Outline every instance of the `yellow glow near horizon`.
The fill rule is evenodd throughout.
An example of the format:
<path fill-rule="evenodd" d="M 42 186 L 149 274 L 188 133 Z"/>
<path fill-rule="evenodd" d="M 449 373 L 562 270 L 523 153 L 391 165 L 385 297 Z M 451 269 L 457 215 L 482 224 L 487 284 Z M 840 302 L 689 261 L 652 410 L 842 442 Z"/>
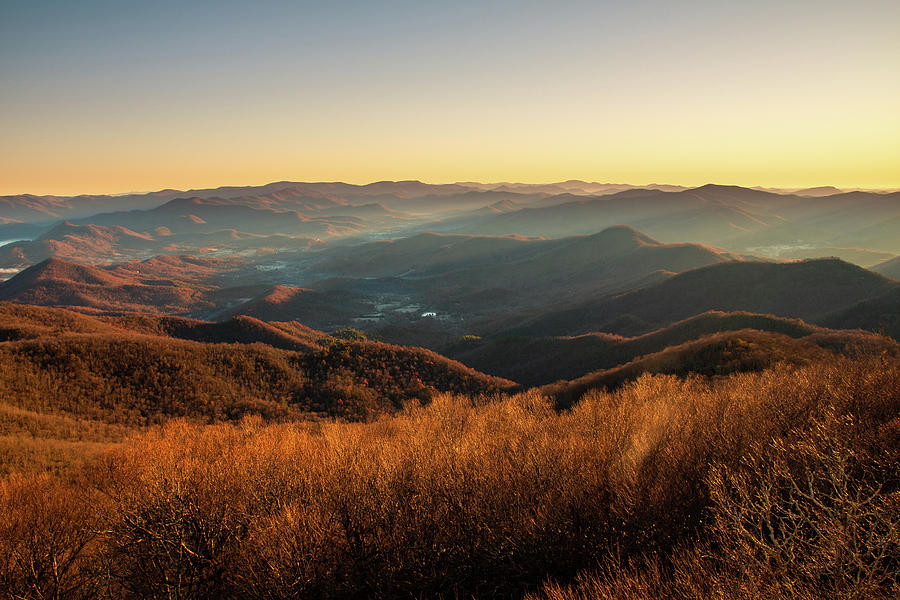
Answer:
<path fill-rule="evenodd" d="M 360 13 L 321 6 L 308 15 L 297 7 L 275 17 L 248 9 L 217 12 L 213 28 L 204 10 L 172 20 L 165 10 L 158 16 L 159 36 L 135 27 L 131 8 L 88 7 L 79 26 L 59 15 L 51 31 L 42 31 L 44 15 L 25 14 L 0 37 L 0 73 L 5 86 L 0 102 L 0 192 L 69 195 L 262 184 L 278 180 L 368 182 L 380 180 L 416 179 L 436 183 L 460 181 L 543 183 L 570 179 L 631 184 L 662 183 L 691 186 L 713 183 L 771 187 L 900 188 L 900 36 L 891 35 L 900 13 L 896 3 L 864 0 L 865 8 L 824 0 L 806 6 L 763 1 L 750 7 L 689 1 L 677 10 L 667 3 L 649 0 L 633 7 L 601 3 L 592 8 L 528 6 L 511 15 L 504 5 L 464 3 L 453 8 L 369 8 Z M 29 36 L 39 35 L 47 42 L 36 47 Z"/>
<path fill-rule="evenodd" d="M 871 100 L 858 97 L 803 107 L 801 95 L 771 91 L 742 98 L 730 92 L 680 97 L 672 87 L 651 100 L 582 89 L 584 96 L 559 100 L 542 95 L 518 101 L 514 92 L 490 104 L 429 96 L 396 108 L 397 99 L 384 89 L 371 95 L 364 111 L 345 101 L 309 105 L 295 113 L 287 102 L 242 111 L 231 105 L 210 108 L 170 107 L 158 113 L 121 114 L 108 104 L 80 109 L 76 119 L 62 111 L 48 115 L 39 123 L 7 124 L 6 140 L 17 140 L 14 148 L 3 147 L 0 165 L 0 193 L 73 194 L 260 184 L 278 180 L 367 182 L 390 179 L 418 179 L 431 182 L 474 181 L 517 181 L 531 183 L 576 179 L 605 182 L 698 185 L 711 182 L 751 186 L 798 187 L 900 188 L 900 111 L 886 98 Z"/>
<path fill-rule="evenodd" d="M 449 143 L 429 151 L 419 144 L 384 145 L 371 155 L 364 148 L 321 148 L 311 153 L 267 144 L 250 155 L 188 148 L 177 150 L 162 148 L 116 154 L 104 149 L 42 152 L 39 161 L 6 160 L 0 170 L 1 194 L 31 193 L 41 195 L 111 194 L 164 189 L 195 189 L 234 185 L 261 185 L 276 181 L 340 181 L 363 184 L 375 181 L 416 179 L 431 183 L 449 183 L 458 181 L 544 183 L 574 179 L 607 183 L 662 183 L 691 186 L 713 183 L 780 188 L 797 188 L 830 185 L 841 188 L 900 189 L 900 154 L 890 144 L 847 147 L 845 153 L 828 153 L 818 142 L 785 144 L 770 143 L 763 137 L 752 140 L 744 138 L 739 145 L 700 139 L 657 146 L 651 142 L 643 144 L 628 139 L 591 142 L 564 139 L 518 140 L 500 144 L 490 139 L 480 140 L 473 149 L 461 149 L 457 154 Z"/>

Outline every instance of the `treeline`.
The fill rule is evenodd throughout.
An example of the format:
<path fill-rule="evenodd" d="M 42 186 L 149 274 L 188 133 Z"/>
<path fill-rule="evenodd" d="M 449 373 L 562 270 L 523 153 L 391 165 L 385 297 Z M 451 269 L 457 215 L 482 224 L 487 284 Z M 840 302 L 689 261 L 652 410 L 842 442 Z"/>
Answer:
<path fill-rule="evenodd" d="M 332 339 L 317 351 L 299 352 L 278 349 L 264 344 L 214 344 L 124 333 L 47 336 L 0 344 L 0 387 L 4 392 L 4 402 L 30 411 L 74 414 L 84 418 L 134 425 L 158 424 L 172 417 L 187 417 L 209 422 L 238 419 L 255 414 L 272 421 L 322 416 L 367 419 L 384 412 L 394 412 L 407 402 L 425 402 L 436 392 L 491 394 L 512 386 L 511 382 L 483 375 L 429 351 L 376 343 Z"/>
<path fill-rule="evenodd" d="M 625 364 L 591 373 L 570 381 L 562 381 L 539 388 L 541 392 L 554 398 L 560 407 L 568 407 L 589 390 L 599 388 L 613 389 L 646 373 L 672 374 L 684 377 L 690 374 L 717 377 L 739 372 L 761 371 L 779 364 L 802 365 L 826 360 L 834 354 L 856 357 L 887 356 L 900 357 L 900 348 L 892 339 L 861 331 L 835 331 L 825 330 L 797 339 L 781 334 L 751 329 L 743 329 L 707 335 L 637 358 Z"/>
<path fill-rule="evenodd" d="M 670 598 L 896 598 L 900 589 L 900 364 L 893 358 L 857 360 L 830 357 L 823 361 L 713 379 L 648 374 L 614 392 L 592 391 L 569 411 L 557 412 L 548 399 L 531 392 L 492 402 L 445 394 L 369 423 L 263 423 L 258 417 L 214 426 L 172 422 L 115 448 L 64 481 L 43 476 L 7 478 L 0 491 L 0 589 L 9 596 L 28 598 L 300 598 L 427 597 Z M 350 370 L 360 360 L 347 345 L 327 359 Z"/>

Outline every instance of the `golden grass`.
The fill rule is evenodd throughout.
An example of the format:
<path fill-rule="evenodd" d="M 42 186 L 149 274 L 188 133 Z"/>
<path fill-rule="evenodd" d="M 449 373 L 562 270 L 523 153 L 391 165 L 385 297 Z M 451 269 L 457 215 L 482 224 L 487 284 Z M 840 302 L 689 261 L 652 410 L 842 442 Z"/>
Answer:
<path fill-rule="evenodd" d="M 50 479 L 10 478 L 0 484 L 0 511 L 34 528 L 28 536 L 14 526 L 0 526 L 0 555 L 17 556 L 15 561 L 0 564 L 0 583 L 23 597 L 47 597 L 64 588 L 69 597 L 164 598 L 519 597 L 527 593 L 553 598 L 748 597 L 752 593 L 842 594 L 850 588 L 838 581 L 844 560 L 825 561 L 812 575 L 793 569 L 789 553 L 772 555 L 770 572 L 757 568 L 752 523 L 804 473 L 839 474 L 850 488 L 877 490 L 877 527 L 889 527 L 898 487 L 896 466 L 900 461 L 900 365 L 891 360 L 833 361 L 715 379 L 644 376 L 614 393 L 592 392 L 569 411 L 557 413 L 548 400 L 533 392 L 511 397 L 479 400 L 445 395 L 374 422 L 267 424 L 255 417 L 236 424 L 200 425 L 176 421 L 114 446 L 82 470 L 73 488 Z M 898 549 L 888 532 L 881 536 L 882 557 L 871 561 L 871 543 L 855 555 L 871 575 L 868 597 L 892 597 L 898 590 Z M 69 566 L 61 578 L 29 576 L 49 561 L 42 548 L 52 548 Z M 854 457 L 843 471 L 823 469 L 830 448 L 843 448 Z M 61 495 L 72 509 L 47 512 L 37 504 Z M 808 506 L 799 512 L 799 522 L 829 523 Z M 824 548 L 815 536 L 805 536 L 805 558 Z M 815 496 L 834 515 L 842 514 L 838 498 Z M 751 516 L 737 525 L 728 520 L 741 511 Z M 37 485 L 43 495 L 24 493 Z"/>

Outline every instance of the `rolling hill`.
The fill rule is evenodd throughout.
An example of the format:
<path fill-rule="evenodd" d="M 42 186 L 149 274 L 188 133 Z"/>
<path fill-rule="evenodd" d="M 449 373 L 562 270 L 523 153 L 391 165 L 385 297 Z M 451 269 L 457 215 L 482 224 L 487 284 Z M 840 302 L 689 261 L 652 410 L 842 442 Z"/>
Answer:
<path fill-rule="evenodd" d="M 558 407 L 570 407 L 588 391 L 594 389 L 613 389 L 646 373 L 659 374 L 670 374 L 682 377 L 692 374 L 710 377 L 725 376 L 732 373 L 763 370 L 779 364 L 804 365 L 824 360 L 838 352 L 846 352 L 856 356 L 871 355 L 878 356 L 885 352 L 896 358 L 900 353 L 900 349 L 895 342 L 876 336 L 854 332 L 817 333 L 801 338 L 794 338 L 787 335 L 750 329 L 742 329 L 713 334 L 640 357 L 626 364 L 593 372 L 573 380 L 554 383 L 539 388 L 540 392 L 554 398 Z"/>
<path fill-rule="evenodd" d="M 184 282 L 205 282 L 222 278 L 228 274 L 246 268 L 249 263 L 244 260 L 229 258 L 199 257 L 188 255 L 157 255 L 147 259 L 129 261 L 110 265 L 105 269 L 113 273 L 131 277 L 152 277 Z"/>
<path fill-rule="evenodd" d="M 363 418 L 398 409 L 405 403 L 427 401 L 437 390 L 471 394 L 494 393 L 513 386 L 509 381 L 486 376 L 433 352 L 367 341 L 343 341 L 293 324 L 266 324 L 243 316 L 220 324 L 149 316 L 104 318 L 82 315 L 63 310 L 0 303 L 3 336 L 0 342 L 0 383 L 6 404 L 25 411 L 75 416 L 102 422 L 142 425 L 180 416 L 207 421 L 239 418 L 250 413 L 278 420 L 324 415 Z"/>
<path fill-rule="evenodd" d="M 211 343 L 263 344 L 282 349 L 302 351 L 320 350 L 330 337 L 326 334 L 295 322 L 285 323 L 276 322 L 266 323 L 250 317 L 240 316 L 217 322 L 194 319 L 146 314 L 92 315 L 65 309 L 7 302 L 0 302 L 0 341 L 18 341 L 72 334 L 89 334 L 122 335 L 136 334 Z"/>
<path fill-rule="evenodd" d="M 900 279 L 900 256 L 892 259 L 886 260 L 872 266 L 870 269 L 887 277 L 894 279 Z"/>
<path fill-rule="evenodd" d="M 25 267 L 52 257 L 88 262 L 110 263 L 121 257 L 148 256 L 162 252 L 168 242 L 164 240 L 159 240 L 149 233 L 139 233 L 120 226 L 76 225 L 67 221 L 56 226 L 30 241 L 21 241 L 0 246 L 0 265 L 7 267 Z"/>
<path fill-rule="evenodd" d="M 280 250 L 294 250 L 308 248 L 319 243 L 311 238 L 298 236 L 256 234 L 227 229 L 174 233 L 170 227 L 162 225 L 141 233 L 119 225 L 76 224 L 64 221 L 31 240 L 20 240 L 0 246 L 0 268 L 23 268 L 52 257 L 90 264 L 104 265 L 114 262 L 145 260 L 161 254 L 252 255 Z"/>
<path fill-rule="evenodd" d="M 896 234 L 900 210 L 899 193 L 849 192 L 822 196 L 778 193 L 735 186 L 705 185 L 695 189 L 677 190 L 630 189 L 607 195 L 550 197 L 520 210 L 490 215 L 476 215 L 468 219 L 451 219 L 431 225 L 437 231 L 491 235 L 515 235 L 560 237 L 597 231 L 616 224 L 630 225 L 664 242 L 692 241 L 724 247 L 737 252 L 755 252 L 772 258 L 788 249 L 798 252 L 800 257 L 822 256 L 822 247 L 845 248 L 899 254 L 900 246 Z M 861 259 L 872 265 L 874 256 L 866 256 Z"/>
<path fill-rule="evenodd" d="M 824 317 L 820 321 L 825 325 L 838 328 L 860 328 L 885 334 L 900 340 L 900 286 L 891 289 L 875 297 L 863 300 L 852 306 L 835 312 Z"/>
<path fill-rule="evenodd" d="M 643 335 L 628 337 L 607 333 L 591 333 L 570 337 L 545 337 L 509 336 L 461 339 L 442 349 L 442 353 L 481 371 L 511 379 L 527 386 L 542 385 L 565 379 L 573 379 L 594 371 L 610 368 L 630 362 L 643 355 L 650 354 L 709 335 L 735 330 L 750 329 L 786 335 L 793 338 L 804 338 L 813 334 L 831 331 L 799 320 L 745 312 L 708 311 Z M 876 334 L 866 336 L 881 339 Z"/>
<path fill-rule="evenodd" d="M 26 269 L 0 284 L 0 300 L 39 305 L 68 307 L 83 311 L 120 312 L 141 312 L 157 314 L 207 316 L 249 299 L 271 287 L 270 275 L 246 261 L 233 258 L 196 257 L 187 255 L 159 255 L 145 260 L 136 260 L 104 266 L 84 265 L 57 258 L 50 258 Z"/>
<path fill-rule="evenodd" d="M 164 226 L 173 234 L 188 234 L 207 233 L 225 229 L 232 229 L 239 223 L 241 232 L 261 234 L 283 233 L 304 237 L 327 237 L 357 233 L 364 228 L 364 221 L 350 217 L 321 218 L 308 216 L 293 210 L 278 210 L 244 205 L 229 198 L 177 198 L 153 209 L 102 213 L 76 221 L 76 223 L 126 227 L 136 231 L 150 231 Z"/>
<path fill-rule="evenodd" d="M 0 216 L 26 222 L 49 222 L 55 220 L 85 216 L 117 207 L 120 209 L 147 208 L 158 205 L 176 196 L 179 192 L 172 190 L 164 190 L 159 192 L 116 196 L 104 195 L 56 196 L 49 195 L 39 196 L 28 194 L 0 196 Z"/>
<path fill-rule="evenodd" d="M 337 290 L 324 292 L 309 289 L 278 285 L 258 296 L 227 311 L 224 316 L 244 315 L 267 321 L 289 321 L 296 320 L 316 328 L 331 330 L 348 325 L 354 318 L 371 310 L 371 303 L 363 296 L 349 292 Z"/>
<path fill-rule="evenodd" d="M 736 256 L 697 244 L 663 244 L 629 227 L 617 226 L 586 236 L 576 236 L 554 240 L 427 233 L 411 237 L 322 252 L 323 258 L 310 267 L 311 274 L 322 276 L 364 279 L 356 289 L 371 287 L 371 279 L 397 279 L 415 301 L 450 312 L 473 316 L 481 313 L 504 312 L 559 302 L 571 303 L 578 298 L 615 293 L 664 279 L 673 273 L 701 266 L 736 260 Z"/>
<path fill-rule="evenodd" d="M 686 271 L 653 286 L 619 295 L 583 303 L 571 308 L 547 312 L 509 329 L 511 333 L 542 336 L 571 335 L 601 331 L 631 335 L 642 334 L 708 310 L 746 311 L 807 320 L 812 322 L 895 289 L 898 283 L 877 274 L 836 259 L 817 259 L 790 263 L 730 262 Z"/>
<path fill-rule="evenodd" d="M 50 258 L 20 272 L 15 276 L 0 284 L 0 300 L 40 305 L 81 307 L 104 311 L 144 311 L 176 313 L 185 313 L 202 306 L 210 307 L 209 301 L 204 299 L 201 287 L 188 287 L 170 280 L 77 264 L 56 258 Z"/>

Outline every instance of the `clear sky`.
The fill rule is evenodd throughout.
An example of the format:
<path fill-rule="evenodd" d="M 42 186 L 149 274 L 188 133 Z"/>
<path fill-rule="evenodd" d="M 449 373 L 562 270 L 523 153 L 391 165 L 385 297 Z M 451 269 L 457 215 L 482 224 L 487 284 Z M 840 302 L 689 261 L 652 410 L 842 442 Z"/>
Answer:
<path fill-rule="evenodd" d="M 191 1 L 0 0 L 0 193 L 72 194 L 260 184 L 272 181 L 419 179 L 436 183 L 461 180 L 538 182 L 576 178 L 602 182 L 792 186 L 900 187 L 900 3 L 896 0 L 828 0 L 545 2 L 359 2 Z"/>

